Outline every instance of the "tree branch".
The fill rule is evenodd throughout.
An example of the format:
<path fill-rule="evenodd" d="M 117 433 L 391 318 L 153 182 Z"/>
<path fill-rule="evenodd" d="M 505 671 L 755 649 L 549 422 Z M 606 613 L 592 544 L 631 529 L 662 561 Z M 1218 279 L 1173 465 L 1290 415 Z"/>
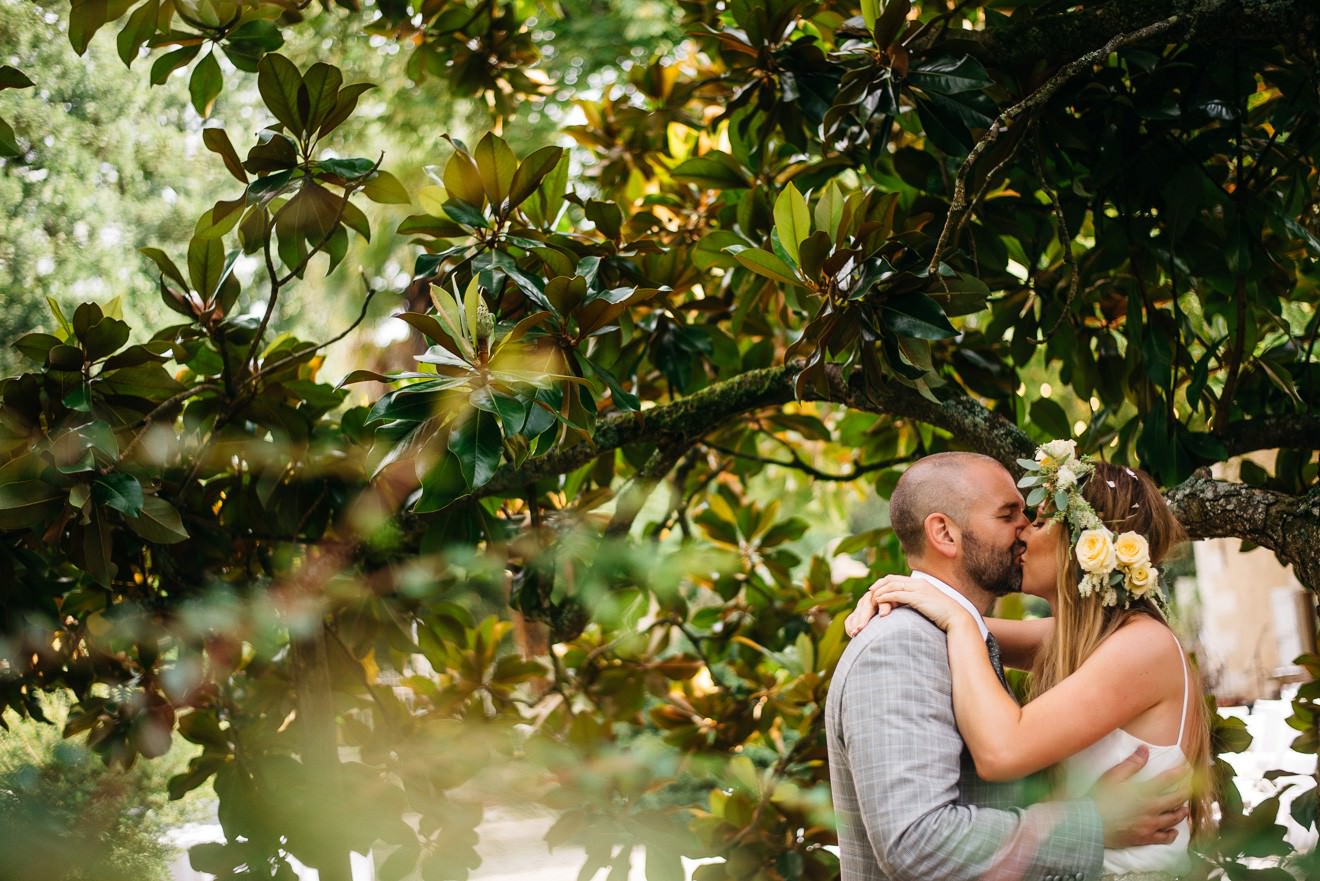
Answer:
<path fill-rule="evenodd" d="M 1233 422 L 1214 434 L 1225 446 L 1229 456 L 1236 456 L 1259 450 L 1286 449 L 1312 450 L 1320 449 L 1320 415 L 1308 414 L 1294 414 L 1283 416 L 1271 416 Z"/>
<path fill-rule="evenodd" d="M 1172 509 L 1193 539 L 1236 537 L 1269 548 L 1284 562 L 1292 565 L 1299 580 L 1314 591 L 1320 588 L 1320 555 L 1314 552 L 1320 545 L 1320 492 L 1314 489 L 1304 496 L 1291 496 L 1277 492 L 1213 479 L 1207 470 L 1203 469 L 1166 494 Z"/>
<path fill-rule="evenodd" d="M 529 461 L 517 470 L 505 465 L 475 495 L 485 497 L 524 487 L 530 482 L 573 471 L 605 452 L 635 443 L 654 443 L 658 448 L 630 487 L 620 497 L 611 531 L 626 531 L 650 492 L 689 448 L 718 426 L 761 409 L 780 406 L 794 400 L 794 381 L 803 364 L 796 363 L 751 371 L 675 401 L 643 411 L 611 414 L 600 421 L 593 441 L 576 444 Z M 1320 496 L 1292 497 L 1239 484 L 1229 484 L 1196 475 L 1165 494 L 1192 539 L 1237 536 L 1269 548 L 1296 565 L 1300 581 L 1320 593 L 1320 559 L 1312 550 L 1320 544 Z M 898 382 L 870 389 L 845 381 L 837 366 L 828 367 L 824 387 L 811 389 L 803 400 L 835 403 L 855 409 L 924 423 L 948 432 L 960 447 L 990 455 L 1017 474 L 1017 458 L 1031 458 L 1035 446 L 1022 429 L 968 396 L 933 402 Z M 1271 417 L 1231 425 L 1222 437 L 1231 454 L 1277 446 L 1314 448 L 1320 421 L 1315 417 Z"/>

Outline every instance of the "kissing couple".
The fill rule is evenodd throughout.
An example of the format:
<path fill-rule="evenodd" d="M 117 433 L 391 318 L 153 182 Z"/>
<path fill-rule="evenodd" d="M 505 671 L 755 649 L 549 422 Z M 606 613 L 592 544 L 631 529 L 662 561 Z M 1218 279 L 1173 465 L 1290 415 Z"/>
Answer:
<path fill-rule="evenodd" d="M 845 624 L 852 641 L 839 661 L 827 698 L 826 712 L 831 785 L 839 826 L 842 881 L 1112 881 L 1170 881 L 1189 869 L 1188 843 L 1211 830 L 1209 727 L 1199 684 L 1168 622 L 1157 567 L 1184 534 L 1153 481 L 1141 471 L 1077 458 L 1073 440 L 1042 445 L 1019 484 L 994 458 L 971 453 L 941 453 L 918 460 L 901 476 L 890 500 L 890 519 L 913 575 L 881 577 L 863 596 Z M 1054 613 L 1048 619 L 1015 621 L 984 617 L 997 597 L 1019 591 L 1046 599 Z M 1005 678 L 1002 664 L 1031 671 L 1028 701 L 1020 706 Z M 1027 805 L 1025 777 L 1048 781 L 1050 798 Z"/>

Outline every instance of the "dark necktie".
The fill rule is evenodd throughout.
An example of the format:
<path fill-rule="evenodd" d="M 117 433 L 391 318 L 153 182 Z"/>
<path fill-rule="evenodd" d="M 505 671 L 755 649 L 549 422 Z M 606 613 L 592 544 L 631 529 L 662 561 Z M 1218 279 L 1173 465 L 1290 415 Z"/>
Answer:
<path fill-rule="evenodd" d="M 1012 690 L 1007 681 L 1002 664 L 999 644 L 993 634 L 987 634 L 986 640 L 986 644 L 990 660 L 997 676 L 1005 689 L 1012 693 Z"/>

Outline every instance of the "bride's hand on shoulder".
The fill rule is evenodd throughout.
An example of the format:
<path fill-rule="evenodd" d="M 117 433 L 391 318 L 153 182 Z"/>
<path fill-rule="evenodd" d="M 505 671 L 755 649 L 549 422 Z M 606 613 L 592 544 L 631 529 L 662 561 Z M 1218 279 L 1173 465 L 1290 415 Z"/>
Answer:
<path fill-rule="evenodd" d="M 876 606 L 906 605 L 918 612 L 946 632 L 960 623 L 974 623 L 967 611 L 956 601 L 927 581 L 909 576 L 887 575 L 876 581 L 868 590 L 867 594 Z"/>
<path fill-rule="evenodd" d="M 892 604 L 877 602 L 873 586 L 864 592 L 858 600 L 856 607 L 845 619 L 845 632 L 850 637 L 856 637 L 873 618 L 886 616 L 893 608 Z"/>

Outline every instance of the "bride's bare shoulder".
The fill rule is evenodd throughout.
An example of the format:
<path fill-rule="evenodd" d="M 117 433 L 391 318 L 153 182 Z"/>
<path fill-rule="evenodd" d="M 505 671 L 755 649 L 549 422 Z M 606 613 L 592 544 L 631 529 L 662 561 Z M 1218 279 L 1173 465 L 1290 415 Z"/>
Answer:
<path fill-rule="evenodd" d="M 1103 651 L 1108 655 L 1121 654 L 1138 661 L 1176 661 L 1182 650 L 1180 644 L 1166 623 L 1148 614 L 1140 613 L 1131 616 L 1102 642 L 1097 652 Z"/>

